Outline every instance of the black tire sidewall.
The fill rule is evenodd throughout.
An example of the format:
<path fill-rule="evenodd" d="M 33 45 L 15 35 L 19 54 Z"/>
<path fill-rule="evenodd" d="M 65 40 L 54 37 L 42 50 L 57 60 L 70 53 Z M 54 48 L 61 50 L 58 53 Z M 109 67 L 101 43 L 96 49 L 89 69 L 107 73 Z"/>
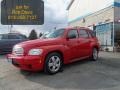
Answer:
<path fill-rule="evenodd" d="M 91 60 L 93 61 L 97 61 L 98 60 L 98 50 L 95 48 L 93 48 L 92 53 Z M 95 60 L 93 53 L 94 55 L 94 50 L 96 50 L 97 52 L 97 58 Z"/>

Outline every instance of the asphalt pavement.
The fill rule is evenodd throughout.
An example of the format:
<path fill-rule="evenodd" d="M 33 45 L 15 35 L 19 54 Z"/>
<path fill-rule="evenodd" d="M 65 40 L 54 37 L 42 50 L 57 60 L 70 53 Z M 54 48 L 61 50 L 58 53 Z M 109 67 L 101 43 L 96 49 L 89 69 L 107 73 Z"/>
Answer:
<path fill-rule="evenodd" d="M 21 71 L 15 67 L 5 59 L 5 56 L 0 56 L 0 90 L 120 90 L 120 53 L 104 52 L 100 52 L 99 56 L 99 60 L 95 62 L 93 61 L 85 60 L 73 63 L 65 66 L 63 72 L 60 72 L 55 75 L 47 75 L 43 73 L 45 72 L 31 72 Z"/>

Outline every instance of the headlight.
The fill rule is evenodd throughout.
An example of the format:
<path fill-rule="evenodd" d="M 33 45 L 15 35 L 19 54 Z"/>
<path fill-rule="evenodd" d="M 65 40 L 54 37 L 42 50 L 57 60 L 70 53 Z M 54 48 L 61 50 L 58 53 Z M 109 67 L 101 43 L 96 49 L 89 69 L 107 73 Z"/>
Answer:
<path fill-rule="evenodd" d="M 43 51 L 42 49 L 31 49 L 30 51 L 29 49 L 28 55 L 41 55 Z"/>
<path fill-rule="evenodd" d="M 15 45 L 13 48 L 13 49 L 12 53 L 18 56 L 24 55 L 24 50 L 21 46 Z"/>

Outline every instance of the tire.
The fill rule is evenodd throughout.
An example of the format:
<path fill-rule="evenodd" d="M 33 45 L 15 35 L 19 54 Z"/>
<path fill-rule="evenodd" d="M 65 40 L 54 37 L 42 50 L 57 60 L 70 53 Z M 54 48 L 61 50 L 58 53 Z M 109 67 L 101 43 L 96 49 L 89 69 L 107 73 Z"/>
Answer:
<path fill-rule="evenodd" d="M 46 57 L 44 70 L 46 74 L 50 74 L 51 75 L 55 74 L 60 71 L 61 67 L 62 69 L 62 63 L 63 65 L 62 60 L 62 56 L 58 53 L 54 52 L 54 53 L 47 54 L 49 55 Z"/>
<path fill-rule="evenodd" d="M 98 50 L 95 48 L 93 48 L 92 53 L 91 60 L 93 61 L 97 61 L 98 59 Z"/>

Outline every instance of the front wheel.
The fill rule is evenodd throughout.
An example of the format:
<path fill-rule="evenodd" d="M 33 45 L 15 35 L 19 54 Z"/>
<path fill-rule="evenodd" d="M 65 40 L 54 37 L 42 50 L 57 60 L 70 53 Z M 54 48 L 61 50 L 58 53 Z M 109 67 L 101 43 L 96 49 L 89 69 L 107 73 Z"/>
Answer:
<path fill-rule="evenodd" d="M 95 47 L 92 52 L 91 60 L 96 61 L 98 58 L 98 51 Z"/>
<path fill-rule="evenodd" d="M 44 71 L 46 72 L 44 73 L 51 74 L 55 74 L 56 73 L 61 69 L 62 65 L 62 58 L 60 54 L 58 53 L 50 53 L 46 58 Z"/>

